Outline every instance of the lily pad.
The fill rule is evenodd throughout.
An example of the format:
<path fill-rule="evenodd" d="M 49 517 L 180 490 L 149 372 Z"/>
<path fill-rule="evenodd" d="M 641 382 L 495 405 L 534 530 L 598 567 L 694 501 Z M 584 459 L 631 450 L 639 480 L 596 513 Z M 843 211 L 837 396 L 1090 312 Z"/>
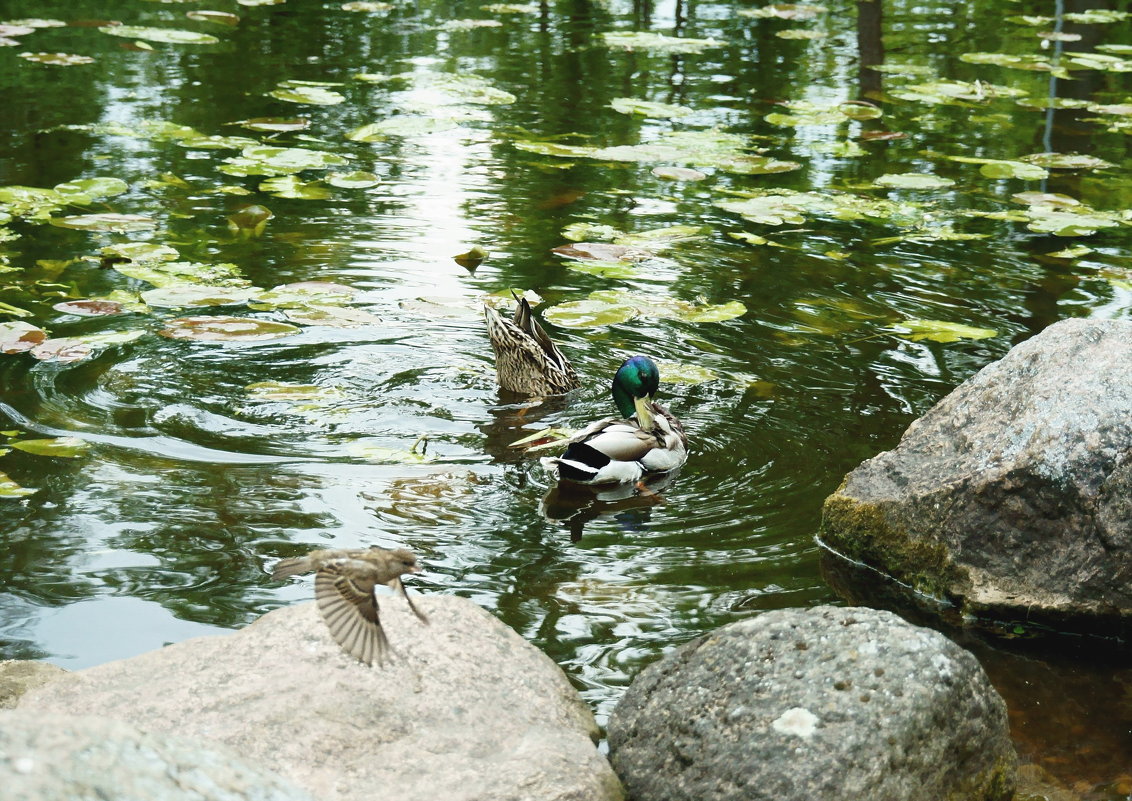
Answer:
<path fill-rule="evenodd" d="M 298 173 L 310 169 L 323 169 L 347 164 L 348 160 L 342 156 L 325 151 L 294 147 L 276 147 L 260 145 L 243 149 L 240 156 L 226 159 L 219 169 L 226 174 L 238 176 L 280 176 Z"/>
<path fill-rule="evenodd" d="M 294 199 L 323 200 L 332 197 L 332 193 L 319 180 L 309 181 L 304 181 L 293 174 L 269 178 L 259 184 L 259 190 L 270 194 L 275 197 Z"/>
<path fill-rule="evenodd" d="M 126 242 L 103 247 L 100 251 L 104 258 L 117 258 L 142 264 L 159 262 L 174 261 L 180 258 L 179 251 L 168 245 L 149 242 Z"/>
<path fill-rule="evenodd" d="M 53 188 L 67 203 L 79 205 L 89 204 L 96 200 L 118 196 L 128 191 L 129 185 L 121 179 L 110 177 L 95 177 L 65 182 L 57 185 Z"/>
<path fill-rule="evenodd" d="M 206 22 L 225 25 L 231 27 L 237 26 L 240 21 L 240 16 L 226 12 L 207 10 L 193 10 L 185 13 L 187 17 L 196 21 Z"/>
<path fill-rule="evenodd" d="M 47 334 L 43 329 L 25 322 L 16 321 L 0 322 L 0 353 L 11 354 L 29 351 L 47 339 Z"/>
<path fill-rule="evenodd" d="M 228 341 L 241 342 L 271 340 L 298 334 L 302 329 L 289 324 L 258 319 L 222 316 L 193 316 L 169 320 L 159 334 L 168 338 L 196 341 Z"/>
<path fill-rule="evenodd" d="M 58 66 L 64 66 L 83 65 L 93 63 L 95 59 L 89 56 L 74 54 L 55 52 L 24 52 L 19 54 L 21 58 L 34 62 L 39 63 Z"/>
<path fill-rule="evenodd" d="M 380 184 L 381 180 L 375 173 L 363 171 L 356 171 L 347 173 L 331 173 L 325 178 L 326 183 L 339 188 L 352 189 L 365 189 L 374 187 Z"/>
<path fill-rule="evenodd" d="M 355 440 L 346 444 L 346 452 L 351 456 L 373 462 L 396 464 L 418 464 L 430 462 L 433 458 L 426 454 L 412 449 L 399 449 L 383 446 L 369 440 Z"/>
<path fill-rule="evenodd" d="M 242 277 L 237 266 L 230 263 L 207 263 L 180 261 L 173 262 L 140 262 L 116 263 L 111 266 L 118 272 L 129 277 L 148 282 L 156 287 L 163 287 L 188 283 L 207 284 L 215 288 L 223 286 L 236 287 L 248 286 L 249 282 Z"/>
<path fill-rule="evenodd" d="M 217 37 L 207 34 L 178 29 L 122 25 L 98 28 L 101 32 L 118 37 L 163 43 L 176 44 L 214 44 L 220 41 Z"/>
<path fill-rule="evenodd" d="M 13 441 L 8 443 L 11 447 L 31 454 L 59 458 L 77 458 L 90 450 L 90 444 L 84 440 L 74 437 L 51 438 Z"/>
<path fill-rule="evenodd" d="M 298 324 L 339 328 L 344 328 L 382 324 L 381 319 L 366 310 L 345 306 L 312 304 L 302 307 L 288 308 L 284 312 L 287 319 Z"/>
<path fill-rule="evenodd" d="M 923 190 L 945 188 L 955 185 L 953 180 L 932 174 L 916 173 L 903 173 L 901 174 L 887 174 L 879 177 L 873 182 L 877 186 L 889 188 L 919 189 Z"/>
<path fill-rule="evenodd" d="M 109 316 L 123 313 L 123 307 L 120 302 L 105 300 L 82 299 L 71 301 L 67 301 L 54 304 L 53 308 L 57 311 L 68 314 L 83 316 Z"/>
<path fill-rule="evenodd" d="M 605 46 L 632 51 L 642 50 L 660 53 L 698 53 L 711 48 L 722 47 L 724 43 L 716 40 L 675 37 L 648 31 L 636 32 L 606 32 L 601 35 Z"/>
<path fill-rule="evenodd" d="M 149 306 L 168 308 L 225 306 L 243 304 L 259 291 L 253 287 L 230 287 L 212 286 L 195 283 L 178 284 L 173 283 L 140 293 L 141 297 Z"/>
<path fill-rule="evenodd" d="M 54 218 L 49 219 L 50 224 L 58 227 L 95 232 L 110 232 L 121 233 L 151 230 L 156 227 L 156 222 L 151 218 L 143 215 L 108 213 L 98 213 Z"/>
<path fill-rule="evenodd" d="M 0 498 L 18 498 L 32 495 L 39 491 L 38 489 L 23 487 L 10 478 L 6 473 L 0 472 Z"/>
<path fill-rule="evenodd" d="M 267 93 L 270 97 L 286 102 L 298 104 L 327 106 L 336 105 L 345 102 L 346 97 L 340 93 L 332 90 L 325 85 L 291 81 L 285 81 L 277 86 L 277 88 Z"/>
<path fill-rule="evenodd" d="M 311 120 L 307 118 L 258 117 L 238 121 L 228 124 L 237 125 L 255 131 L 278 133 L 285 132 L 293 132 L 305 130 L 310 127 Z"/>
<path fill-rule="evenodd" d="M 450 119 L 410 115 L 399 115 L 380 122 L 365 125 L 346 134 L 346 140 L 362 142 L 372 142 L 381 141 L 391 136 L 404 137 L 424 136 L 452 129 L 458 127 L 456 122 Z"/>
<path fill-rule="evenodd" d="M 908 333 L 901 333 L 904 337 L 913 341 L 928 340 L 943 343 L 955 342 L 964 339 L 983 339 L 997 336 L 998 332 L 993 329 L 979 328 L 961 324 L 937 320 L 919 319 L 906 319 L 898 322 L 897 327 Z"/>
<path fill-rule="evenodd" d="M 394 8 L 392 4 L 385 2 L 373 2 L 370 0 L 354 0 L 342 4 L 341 8 L 346 11 L 359 12 L 376 13 L 388 11 Z"/>
<path fill-rule="evenodd" d="M 673 319 L 697 323 L 729 320 L 744 315 L 747 310 L 743 303 L 737 301 L 716 305 L 701 302 L 695 303 L 659 296 L 647 296 L 639 293 L 616 290 L 600 290 L 592 293 L 584 300 L 566 302 L 552 307 L 544 312 L 544 318 L 557 325 L 569 328 L 588 328 L 621 323 L 638 316 L 643 316 L 658 319 Z"/>
<path fill-rule="evenodd" d="M 1011 178 L 1031 181 L 1038 180 L 1043 180 L 1049 176 L 1049 171 L 1037 165 L 1016 161 L 1007 161 L 993 161 L 983 164 L 980 168 L 980 173 L 987 177 L 995 179 Z"/>
<path fill-rule="evenodd" d="M 699 170 L 689 168 L 677 167 L 654 167 L 650 172 L 657 177 L 670 180 L 689 182 L 700 181 L 706 179 L 707 175 Z"/>
<path fill-rule="evenodd" d="M 631 98 L 616 98 L 609 103 L 612 109 L 624 114 L 660 119 L 676 119 L 693 113 L 693 109 L 685 106 Z"/>
<path fill-rule="evenodd" d="M 1056 169 L 1081 170 L 1095 170 L 1116 167 L 1112 163 L 1094 156 L 1075 154 L 1049 153 L 1039 153 L 1024 157 L 1022 161 L 1045 168 Z"/>
<path fill-rule="evenodd" d="M 318 401 L 341 397 L 342 391 L 334 387 L 326 387 L 318 385 L 304 385 L 273 381 L 252 383 L 245 388 L 250 396 L 256 399 L 272 401 Z"/>
<path fill-rule="evenodd" d="M 789 20 L 805 20 L 813 18 L 828 11 L 827 7 L 819 5 L 807 4 L 778 3 L 750 9 L 742 9 L 737 12 L 741 16 L 760 18 L 775 18 Z"/>

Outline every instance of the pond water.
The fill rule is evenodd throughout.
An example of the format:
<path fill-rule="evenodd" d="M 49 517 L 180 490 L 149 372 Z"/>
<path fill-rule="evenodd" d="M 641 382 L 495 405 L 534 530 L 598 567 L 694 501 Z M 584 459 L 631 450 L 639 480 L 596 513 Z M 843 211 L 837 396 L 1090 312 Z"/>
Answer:
<path fill-rule="evenodd" d="M 310 584 L 270 582 L 272 561 L 314 547 L 407 546 L 427 563 L 418 590 L 464 595 L 485 606 L 560 663 L 603 722 L 632 676 L 666 651 L 713 628 L 768 609 L 843 602 L 824 577 L 815 540 L 822 500 L 859 461 L 894 445 L 907 425 L 971 373 L 1063 316 L 1127 317 L 1132 304 L 1130 134 L 1132 130 L 1132 25 L 1126 12 L 1067 2 L 902 2 L 764 6 L 740 2 L 381 3 L 125 0 L 107 3 L 5 1 L 0 7 L 0 239 L 0 345 L 51 337 L 31 351 L 0 355 L 3 386 L 0 503 L 0 658 L 43 659 L 75 669 L 245 624 L 270 609 L 311 598 Z M 1010 705 L 1020 754 L 1087 799 L 1132 794 L 1132 672 L 1119 662 L 974 644 Z M 689 464 L 658 493 L 587 504 L 557 497 L 534 456 L 508 445 L 541 427 L 576 426 L 613 412 L 607 383 L 621 360 L 640 351 L 661 362 L 663 399 L 692 437 Z M 543 319 L 586 383 L 571 396 L 536 404 L 499 395 L 481 311 L 484 296 L 537 291 Z M 222 324 L 216 341 L 182 318 L 220 315 L 274 323 L 272 329 Z M 257 236 L 240 210 L 255 203 L 273 214 Z M 489 254 L 470 269 L 453 258 L 476 246 Z"/>

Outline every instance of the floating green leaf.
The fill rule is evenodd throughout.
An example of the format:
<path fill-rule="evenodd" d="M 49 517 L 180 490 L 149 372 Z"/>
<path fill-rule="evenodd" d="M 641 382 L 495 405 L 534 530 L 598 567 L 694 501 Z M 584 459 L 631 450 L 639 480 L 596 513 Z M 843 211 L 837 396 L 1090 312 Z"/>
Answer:
<path fill-rule="evenodd" d="M 325 178 L 326 183 L 339 188 L 352 189 L 364 189 L 371 188 L 380 184 L 380 178 L 373 172 L 355 171 L 347 173 L 331 173 Z"/>
<path fill-rule="evenodd" d="M 304 181 L 292 174 L 267 179 L 259 184 L 259 190 L 280 198 L 295 199 L 322 200 L 332 197 L 332 193 L 319 181 Z"/>
<path fill-rule="evenodd" d="M 345 101 L 345 96 L 329 88 L 341 84 L 295 81 L 283 81 L 267 95 L 283 101 L 298 104 L 330 106 L 339 104 Z"/>
<path fill-rule="evenodd" d="M 1069 78 L 1068 71 L 1063 67 L 1055 67 L 1046 57 L 1030 54 L 1017 55 L 1013 54 L 977 52 L 961 54 L 960 60 L 968 63 L 992 65 L 1021 70 L 1050 72 L 1060 77 Z"/>
<path fill-rule="evenodd" d="M 6 473 L 0 472 L 0 498 L 17 498 L 29 496 L 39 491 L 38 489 L 28 488 L 23 487 L 10 478 Z"/>
<path fill-rule="evenodd" d="M 284 313 L 288 320 L 299 324 L 340 328 L 345 328 L 381 324 L 381 319 L 369 312 L 361 309 L 337 305 L 322 305 L 312 304 L 305 306 L 285 309 Z"/>
<path fill-rule="evenodd" d="M 258 117 L 234 122 L 228 124 L 241 126 L 250 130 L 276 133 L 301 131 L 310 127 L 311 122 L 309 118 Z"/>
<path fill-rule="evenodd" d="M 53 188 L 68 204 L 83 205 L 89 204 L 96 200 L 118 196 L 128 191 L 129 187 L 127 183 L 121 179 L 110 177 L 95 177 L 65 182 L 57 185 Z"/>
<path fill-rule="evenodd" d="M 97 232 L 112 232 L 121 233 L 151 230 L 156 227 L 156 222 L 151 218 L 141 215 L 109 213 L 78 215 L 49 219 L 50 224 L 58 227 Z"/>
<path fill-rule="evenodd" d="M 240 156 L 226 159 L 219 169 L 227 174 L 239 176 L 279 176 L 292 174 L 311 169 L 326 169 L 330 167 L 344 165 L 349 162 L 346 158 L 330 152 L 296 147 L 274 147 L 261 145 L 243 149 Z"/>
<path fill-rule="evenodd" d="M 692 109 L 685 106 L 631 98 L 616 98 L 609 104 L 614 110 L 624 114 L 661 119 L 676 119 L 693 113 Z"/>
<path fill-rule="evenodd" d="M 397 464 L 418 464 L 430 462 L 433 458 L 426 454 L 412 449 L 407 450 L 392 448 L 380 445 L 372 440 L 364 440 L 360 439 L 346 443 L 346 452 L 351 456 L 373 462 Z"/>
<path fill-rule="evenodd" d="M 788 29 L 775 32 L 775 37 L 788 40 L 813 40 L 825 38 L 829 35 L 824 31 L 813 29 Z"/>
<path fill-rule="evenodd" d="M 198 341 L 257 341 L 277 339 L 299 333 L 301 329 L 289 324 L 257 319 L 221 316 L 196 316 L 178 318 L 167 321 L 165 326 L 159 333 L 163 336 L 175 339 Z"/>
<path fill-rule="evenodd" d="M 304 385 L 273 381 L 252 383 L 246 387 L 249 395 L 255 399 L 271 401 L 321 401 L 341 397 L 342 393 L 338 388 L 315 385 Z"/>
<path fill-rule="evenodd" d="M 193 307 L 208 307 L 244 304 L 259 291 L 253 287 L 225 287 L 204 285 L 197 283 L 176 284 L 172 283 L 141 293 L 141 297 L 149 306 L 170 308 Z"/>
<path fill-rule="evenodd" d="M 588 328 L 621 323 L 638 316 L 643 316 L 658 319 L 673 319 L 696 323 L 725 321 L 746 314 L 746 307 L 738 300 L 716 306 L 705 302 L 691 303 L 677 299 L 617 290 L 600 290 L 592 293 L 584 300 L 565 302 L 544 311 L 544 318 L 557 325 L 570 328 Z"/>
<path fill-rule="evenodd" d="M 404 137 L 424 136 L 456 128 L 458 123 L 450 119 L 410 115 L 399 115 L 383 121 L 362 126 L 346 134 L 347 140 L 362 142 L 372 142 L 381 141 L 391 136 Z"/>
<path fill-rule="evenodd" d="M 700 181 L 705 179 L 707 175 L 701 171 L 689 168 L 677 167 L 654 167 L 650 172 L 657 177 L 670 180 L 690 182 Z"/>
<path fill-rule="evenodd" d="M 453 19 L 436 26 L 438 30 L 451 31 L 464 31 L 482 28 L 499 28 L 504 26 L 499 20 L 475 19 Z"/>
<path fill-rule="evenodd" d="M 710 39 L 679 38 L 653 32 L 640 31 L 638 32 L 607 32 L 602 34 L 602 40 L 606 46 L 632 51 L 641 50 L 663 53 L 699 53 L 706 49 L 724 46 L 722 42 Z"/>
<path fill-rule="evenodd" d="M 65 53 L 53 52 L 24 52 L 19 54 L 21 58 L 34 62 L 51 65 L 62 66 L 83 65 L 93 63 L 95 59 L 89 56 Z"/>
<path fill-rule="evenodd" d="M 738 10 L 738 15 L 743 16 L 761 18 L 774 18 L 790 20 L 804 20 L 811 19 L 829 10 L 824 6 L 809 4 L 778 3 L 754 8 Z"/>
<path fill-rule="evenodd" d="M 987 177 L 995 179 L 1013 178 L 1032 181 L 1037 180 L 1043 180 L 1049 176 L 1049 172 L 1045 169 L 1036 165 L 1015 161 L 989 161 L 980 167 L 980 173 Z"/>
<path fill-rule="evenodd" d="M 76 458 L 86 453 L 91 447 L 89 443 L 84 440 L 74 437 L 60 437 L 54 438 L 13 441 L 8 443 L 11 447 L 31 454 L 59 458 Z"/>
<path fill-rule="evenodd" d="M 177 29 L 123 25 L 98 28 L 101 32 L 118 37 L 173 44 L 213 44 L 220 41 L 217 37 L 207 34 Z"/>
<path fill-rule="evenodd" d="M 1056 169 L 1083 170 L 1095 170 L 1115 167 L 1114 164 L 1094 156 L 1075 154 L 1049 153 L 1039 153 L 1023 157 L 1022 161 L 1045 168 Z"/>
<path fill-rule="evenodd" d="M 997 331 L 993 329 L 979 328 L 961 324 L 935 320 L 921 319 L 906 319 L 898 322 L 897 327 L 908 333 L 902 335 L 913 341 L 919 341 L 925 339 L 942 343 L 954 342 L 964 339 L 982 339 L 997 336 Z"/>
<path fill-rule="evenodd" d="M 231 27 L 237 26 L 240 20 L 239 16 L 226 12 L 207 10 L 193 10 L 186 12 L 186 17 L 192 20 L 225 25 Z"/>
<path fill-rule="evenodd" d="M 179 261 L 175 262 L 150 261 L 137 261 L 122 263 L 115 263 L 111 266 L 118 272 L 129 277 L 148 282 L 156 287 L 164 287 L 189 283 L 206 284 L 215 287 L 236 287 L 247 286 L 249 282 L 241 276 L 239 269 L 236 265 L 229 263 L 206 263 Z"/>
<path fill-rule="evenodd" d="M 895 98 L 931 104 L 954 105 L 988 102 L 995 99 L 1020 97 L 1026 94 L 1025 90 L 999 85 L 981 82 L 945 81 L 933 82 L 909 85 L 894 89 L 889 93 Z"/>
<path fill-rule="evenodd" d="M 126 242 L 103 247 L 100 251 L 104 258 L 118 258 L 143 264 L 176 260 L 181 257 L 177 250 L 168 245 L 148 242 Z"/>
<path fill-rule="evenodd" d="M 341 8 L 346 11 L 376 13 L 388 11 L 394 8 L 392 4 L 384 2 L 373 2 L 369 0 L 355 0 L 341 4 Z"/>
<path fill-rule="evenodd" d="M 946 188 L 955 185 L 953 180 L 932 174 L 918 173 L 904 173 L 900 174 L 886 174 L 875 179 L 874 184 L 881 187 L 925 190 L 932 189 Z"/>

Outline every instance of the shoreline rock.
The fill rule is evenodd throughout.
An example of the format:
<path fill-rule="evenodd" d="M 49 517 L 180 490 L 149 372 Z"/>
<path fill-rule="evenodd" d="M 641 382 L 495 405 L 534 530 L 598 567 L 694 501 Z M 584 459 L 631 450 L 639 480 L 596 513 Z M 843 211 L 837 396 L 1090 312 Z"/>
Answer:
<path fill-rule="evenodd" d="M 399 598 L 380 597 L 381 620 L 396 653 L 384 667 L 367 667 L 345 654 L 332 639 L 313 602 L 276 610 L 231 635 L 192 639 L 138 656 L 71 673 L 21 696 L 16 708 L 28 714 L 74 714 L 118 719 L 148 732 L 170 732 L 221 744 L 255 764 L 272 770 L 321 801 L 367 800 L 375 794 L 442 801 L 616 801 L 623 796 L 618 780 L 593 743 L 599 733 L 590 711 L 556 664 L 510 629 L 469 600 L 451 596 L 427 595 L 413 598 L 431 622 L 425 627 Z"/>
<path fill-rule="evenodd" d="M 1017 758 L 1010 739 L 1005 705 L 972 655 L 937 632 L 908 624 L 894 614 L 863 608 L 819 607 L 808 610 L 778 610 L 725 626 L 687 644 L 641 672 L 614 710 L 608 729 L 611 760 L 633 801 L 919 801 L 1008 801 L 1014 790 Z"/>
<path fill-rule="evenodd" d="M 920 591 L 955 604 L 964 614 L 1034 623 L 1074 631 L 1126 638 L 1132 631 L 1132 321 L 1072 319 L 1054 324 L 967 380 L 909 427 L 898 446 L 861 463 L 825 502 L 820 540 L 838 553 L 871 566 Z"/>

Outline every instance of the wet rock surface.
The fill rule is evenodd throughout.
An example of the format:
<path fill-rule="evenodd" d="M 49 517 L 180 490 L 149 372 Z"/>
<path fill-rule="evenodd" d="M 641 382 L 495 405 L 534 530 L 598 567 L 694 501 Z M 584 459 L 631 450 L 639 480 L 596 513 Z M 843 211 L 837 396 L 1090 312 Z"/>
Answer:
<path fill-rule="evenodd" d="M 381 619 L 396 655 L 383 667 L 368 667 L 341 652 L 312 603 L 276 610 L 231 635 L 190 640 L 136 657 L 73 673 L 25 694 L 17 708 L 29 714 L 71 714 L 119 719 L 148 733 L 170 732 L 218 743 L 249 761 L 277 773 L 321 801 L 343 801 L 376 797 L 511 801 L 605 801 L 623 797 L 618 780 L 593 743 L 598 731 L 590 712 L 559 668 L 546 656 L 472 602 L 462 598 L 430 595 L 414 598 L 430 622 L 427 626 L 412 615 L 402 598 L 380 598 Z"/>
<path fill-rule="evenodd" d="M 1075 319 L 1058 322 L 970 378 L 909 427 L 897 448 L 863 462 L 825 502 L 821 538 L 833 550 L 874 567 L 916 588 L 956 604 L 962 611 L 1111 635 L 1127 635 L 1132 624 L 1132 321 Z"/>
<path fill-rule="evenodd" d="M 831 799 L 870 801 L 1010 799 L 1017 761 L 1009 736 L 1005 706 L 974 657 L 936 631 L 912 626 L 891 613 L 861 608 L 822 607 L 769 612 L 722 628 L 684 646 L 640 673 L 616 708 L 609 723 L 610 758 L 632 799 L 639 801 L 775 801 Z"/>

